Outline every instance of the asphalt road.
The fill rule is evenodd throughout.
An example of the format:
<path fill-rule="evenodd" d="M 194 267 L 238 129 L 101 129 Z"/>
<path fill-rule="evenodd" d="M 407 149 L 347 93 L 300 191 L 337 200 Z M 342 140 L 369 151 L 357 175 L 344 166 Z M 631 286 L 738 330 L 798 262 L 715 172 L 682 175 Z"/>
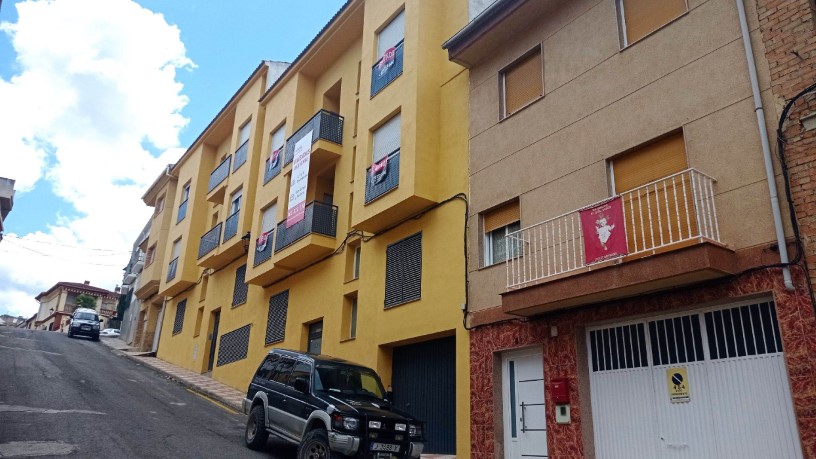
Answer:
<path fill-rule="evenodd" d="M 59 333 L 0 327 L 0 457 L 153 458 L 294 458 L 295 449 L 271 439 L 264 452 L 254 452 L 244 447 L 243 434 L 246 418 L 197 394 L 126 357 L 101 343 L 82 338 L 71 338 Z"/>

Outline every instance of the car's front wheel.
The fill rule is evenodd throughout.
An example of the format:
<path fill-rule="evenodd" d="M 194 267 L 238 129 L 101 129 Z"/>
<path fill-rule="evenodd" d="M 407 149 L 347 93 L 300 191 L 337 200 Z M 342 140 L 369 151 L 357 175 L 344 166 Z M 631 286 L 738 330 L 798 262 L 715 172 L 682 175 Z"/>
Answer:
<path fill-rule="evenodd" d="M 268 436 L 265 425 L 264 409 L 262 405 L 258 405 L 251 409 L 247 423 L 245 434 L 245 442 L 247 447 L 254 450 L 261 450 L 266 444 Z"/>
<path fill-rule="evenodd" d="M 327 432 L 323 429 L 314 429 L 306 434 L 303 439 L 298 450 L 297 459 L 337 459 L 345 457 L 338 453 L 330 451 Z"/>

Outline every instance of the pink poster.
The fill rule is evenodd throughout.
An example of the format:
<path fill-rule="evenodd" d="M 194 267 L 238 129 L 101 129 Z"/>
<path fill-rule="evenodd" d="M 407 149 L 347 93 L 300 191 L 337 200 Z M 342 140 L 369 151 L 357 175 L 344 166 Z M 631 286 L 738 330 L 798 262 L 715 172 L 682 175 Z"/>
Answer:
<path fill-rule="evenodd" d="M 628 253 L 626 233 L 621 197 L 616 198 L 579 211 L 584 240 L 585 256 L 586 264 L 590 264 L 613 258 L 621 257 Z"/>

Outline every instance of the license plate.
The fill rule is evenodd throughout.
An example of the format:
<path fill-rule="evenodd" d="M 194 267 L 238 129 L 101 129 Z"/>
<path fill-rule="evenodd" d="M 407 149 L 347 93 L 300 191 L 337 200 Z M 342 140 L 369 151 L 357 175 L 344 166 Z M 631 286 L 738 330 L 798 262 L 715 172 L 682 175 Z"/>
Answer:
<path fill-rule="evenodd" d="M 81 329 L 84 330 L 90 330 L 90 326 L 82 326 Z"/>
<path fill-rule="evenodd" d="M 372 452 L 373 451 L 399 452 L 400 449 L 400 445 L 393 444 L 377 443 L 372 443 L 371 448 Z"/>

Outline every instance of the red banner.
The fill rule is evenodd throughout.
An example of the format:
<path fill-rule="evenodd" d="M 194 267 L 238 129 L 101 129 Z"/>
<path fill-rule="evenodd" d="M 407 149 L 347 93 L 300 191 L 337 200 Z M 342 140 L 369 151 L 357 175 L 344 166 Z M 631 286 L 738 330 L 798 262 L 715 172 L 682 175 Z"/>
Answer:
<path fill-rule="evenodd" d="M 584 240 L 585 255 L 586 265 L 609 259 L 623 256 L 628 253 L 626 233 L 621 199 L 618 197 L 602 203 L 579 211 Z"/>

